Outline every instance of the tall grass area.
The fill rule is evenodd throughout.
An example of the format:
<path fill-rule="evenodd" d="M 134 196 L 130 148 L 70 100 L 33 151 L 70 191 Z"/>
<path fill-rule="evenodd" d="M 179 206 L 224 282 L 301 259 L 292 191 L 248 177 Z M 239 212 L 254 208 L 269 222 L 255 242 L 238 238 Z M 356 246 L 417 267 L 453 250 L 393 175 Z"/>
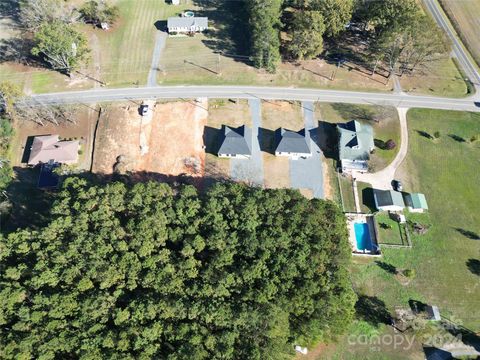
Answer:
<path fill-rule="evenodd" d="M 414 221 L 432 225 L 424 236 L 412 233 L 413 246 L 412 250 L 383 249 L 383 262 L 391 265 L 397 269 L 414 269 L 417 275 L 409 284 L 403 285 L 390 273 L 381 268 L 374 262 L 357 262 L 352 271 L 353 282 L 358 292 L 379 297 L 391 311 L 396 306 L 408 306 L 408 300 L 413 299 L 439 306 L 442 315 L 457 320 L 465 326 L 476 332 L 480 331 L 480 314 L 477 307 L 480 302 L 480 276 L 470 264 L 480 259 L 480 239 L 475 239 L 480 233 L 480 179 L 479 175 L 480 161 L 480 142 L 471 143 L 468 139 L 480 132 L 480 114 L 461 112 L 414 109 L 408 112 L 410 144 L 408 156 L 397 175 L 403 180 L 405 191 L 425 193 L 430 209 L 428 214 L 414 216 Z M 440 131 L 440 138 L 436 140 L 429 139 L 419 133 L 421 131 L 432 134 L 436 131 Z"/>

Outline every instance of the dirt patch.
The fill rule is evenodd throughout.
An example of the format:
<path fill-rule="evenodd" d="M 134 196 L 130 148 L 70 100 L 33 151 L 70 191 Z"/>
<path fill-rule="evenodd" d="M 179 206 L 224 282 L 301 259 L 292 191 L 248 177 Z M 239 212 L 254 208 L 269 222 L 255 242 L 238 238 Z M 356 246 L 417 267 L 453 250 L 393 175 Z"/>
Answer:
<path fill-rule="evenodd" d="M 296 102 L 280 101 L 264 101 L 262 104 L 262 128 L 273 130 L 283 127 L 291 130 L 298 131 L 304 128 L 304 123 L 300 103 Z"/>
<path fill-rule="evenodd" d="M 159 175 L 170 177 L 184 176 L 199 177 L 204 176 L 205 158 L 205 152 L 203 148 L 203 130 L 206 123 L 208 102 L 204 100 L 197 101 L 161 103 L 153 106 L 152 118 L 139 116 L 137 105 L 127 105 L 112 107 L 101 121 L 98 130 L 96 148 L 93 171 L 97 173 L 110 174 L 116 169 L 120 172 L 142 172 L 146 174 Z"/>
<path fill-rule="evenodd" d="M 289 159 L 284 157 L 275 157 L 274 155 L 263 153 L 264 173 L 264 184 L 266 188 L 290 188 L 289 163 Z"/>
<path fill-rule="evenodd" d="M 331 182 L 334 178 L 333 170 L 326 161 L 327 160 L 323 159 L 322 163 L 324 178 L 324 195 L 325 199 L 333 200 L 337 200 L 335 198 L 333 183 L 332 185 Z"/>

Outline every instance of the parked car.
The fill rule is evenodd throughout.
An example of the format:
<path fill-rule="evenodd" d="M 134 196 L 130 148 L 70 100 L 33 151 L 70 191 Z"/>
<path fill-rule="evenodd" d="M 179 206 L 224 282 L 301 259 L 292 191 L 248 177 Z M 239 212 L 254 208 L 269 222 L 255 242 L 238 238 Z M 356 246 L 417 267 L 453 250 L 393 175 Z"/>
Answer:
<path fill-rule="evenodd" d="M 142 104 L 140 107 L 140 112 L 141 116 L 146 116 L 148 113 L 149 109 L 149 105 L 145 104 Z"/>
<path fill-rule="evenodd" d="M 393 180 L 392 182 L 392 186 L 394 190 L 399 192 L 403 191 L 403 186 L 401 181 L 399 180 Z"/>

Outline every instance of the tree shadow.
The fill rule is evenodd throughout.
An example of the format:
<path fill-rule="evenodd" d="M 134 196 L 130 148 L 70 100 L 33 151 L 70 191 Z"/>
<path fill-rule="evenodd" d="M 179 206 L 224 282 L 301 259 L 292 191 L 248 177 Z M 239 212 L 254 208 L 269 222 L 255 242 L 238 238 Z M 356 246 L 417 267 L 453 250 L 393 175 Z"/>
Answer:
<path fill-rule="evenodd" d="M 420 301 L 419 300 L 409 299 L 408 304 L 413 313 L 418 314 L 423 313 L 427 311 L 427 304 Z"/>
<path fill-rule="evenodd" d="M 382 324 L 390 325 L 392 321 L 392 318 L 390 313 L 386 307 L 385 303 L 377 297 L 374 296 L 360 295 L 355 306 L 356 313 L 359 318 L 375 326 Z"/>
<path fill-rule="evenodd" d="M 338 136 L 336 124 L 330 123 L 329 122 L 319 121 L 318 124 L 318 140 L 317 144 L 320 148 L 326 158 L 334 159 L 338 161 Z"/>
<path fill-rule="evenodd" d="M 376 147 L 382 150 L 386 150 L 387 146 L 386 147 L 386 142 L 380 139 L 374 139 L 374 143 L 375 147 Z"/>
<path fill-rule="evenodd" d="M 205 151 L 210 154 L 217 155 L 220 147 L 221 133 L 221 129 L 215 128 L 209 126 L 205 126 L 204 129 L 203 138 L 203 142 L 205 147 Z"/>
<path fill-rule="evenodd" d="M 276 144 L 276 132 L 272 130 L 260 127 L 258 130 L 258 138 L 260 149 L 260 150 L 271 154 L 275 154 Z"/>
<path fill-rule="evenodd" d="M 31 228 L 35 229 L 43 226 L 48 223 L 48 216 L 55 193 L 41 190 L 37 186 L 40 173 L 40 167 L 28 168 L 14 167 L 15 176 L 13 180 L 6 190 L 7 195 L 12 203 L 12 208 L 10 214 L 6 218 L 2 225 L 2 232 L 10 232 L 20 228 Z"/>
<path fill-rule="evenodd" d="M 432 138 L 434 137 L 427 132 L 422 130 L 415 130 L 419 135 L 430 140 L 434 139 Z"/>
<path fill-rule="evenodd" d="M 461 228 L 455 228 L 455 230 L 467 238 L 473 240 L 480 240 L 480 235 L 472 231 Z"/>
<path fill-rule="evenodd" d="M 337 103 L 332 104 L 332 108 L 339 113 L 342 118 L 349 120 L 356 120 L 373 121 L 375 117 L 375 113 L 372 109 L 365 107 L 357 105 L 351 104 Z"/>
<path fill-rule="evenodd" d="M 362 189 L 362 201 L 365 206 L 373 213 L 373 212 L 377 211 L 374 198 L 374 193 L 373 188 L 366 188 Z"/>
<path fill-rule="evenodd" d="M 37 58 L 31 55 L 30 51 L 34 45 L 33 40 L 17 37 L 16 38 L 4 39 L 0 40 L 0 63 L 9 62 L 14 62 L 19 63 L 24 65 L 37 66 L 41 64 L 41 61 Z"/>
<path fill-rule="evenodd" d="M 458 142 L 463 143 L 467 141 L 463 138 L 457 135 L 453 134 L 449 134 L 448 136 L 454 140 Z"/>
<path fill-rule="evenodd" d="M 448 360 L 453 359 L 452 353 L 445 350 L 433 347 L 425 346 L 424 345 L 423 350 L 425 355 L 425 359 L 428 360 Z"/>
<path fill-rule="evenodd" d="M 204 16 L 209 18 L 214 24 L 214 28 L 210 28 L 206 33 L 207 40 L 203 41 L 205 45 L 216 52 L 219 52 L 226 56 L 231 57 L 236 61 L 245 62 L 250 62 L 248 57 L 249 51 L 249 40 L 248 19 L 247 4 L 245 1 L 237 0 L 228 1 L 220 0 L 192 0 L 195 5 L 202 8 L 196 11 L 196 16 Z"/>
<path fill-rule="evenodd" d="M 18 0 L 1 0 L 0 3 L 0 19 L 5 18 L 11 19 L 17 22 L 19 21 L 20 1 Z"/>
<path fill-rule="evenodd" d="M 475 275 L 480 276 L 480 260 L 476 259 L 468 259 L 466 263 L 467 266 L 470 271 Z"/>
<path fill-rule="evenodd" d="M 376 264 L 382 269 L 391 274 L 396 274 L 397 272 L 397 271 L 396 267 L 390 264 L 386 263 L 382 261 L 375 261 Z"/>

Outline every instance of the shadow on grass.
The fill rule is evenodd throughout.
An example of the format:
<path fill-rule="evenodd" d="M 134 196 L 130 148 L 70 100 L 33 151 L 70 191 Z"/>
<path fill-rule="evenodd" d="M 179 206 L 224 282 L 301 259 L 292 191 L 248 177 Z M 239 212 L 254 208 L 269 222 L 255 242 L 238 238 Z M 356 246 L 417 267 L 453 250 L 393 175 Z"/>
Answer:
<path fill-rule="evenodd" d="M 427 132 L 422 130 L 415 130 L 419 135 L 430 140 L 434 139 L 432 138 L 434 137 Z"/>
<path fill-rule="evenodd" d="M 276 132 L 272 130 L 260 127 L 258 130 L 258 138 L 260 149 L 260 150 L 274 155 L 275 154 L 276 142 Z"/>
<path fill-rule="evenodd" d="M 215 128 L 208 126 L 204 126 L 203 140 L 205 148 L 205 151 L 210 154 L 217 155 L 220 147 L 220 140 L 221 130 L 217 128 Z"/>
<path fill-rule="evenodd" d="M 362 189 L 362 199 L 363 205 L 364 205 L 373 213 L 377 211 L 375 204 L 373 188 L 369 187 L 369 188 Z"/>
<path fill-rule="evenodd" d="M 448 136 L 457 142 L 462 143 L 466 142 L 467 141 L 463 138 L 457 135 L 453 134 L 449 134 Z"/>
<path fill-rule="evenodd" d="M 390 264 L 386 263 L 382 261 L 375 261 L 376 264 L 382 269 L 391 274 L 396 274 L 397 272 L 397 271 L 396 267 Z"/>
<path fill-rule="evenodd" d="M 320 148 L 326 158 L 334 159 L 338 161 L 338 135 L 336 125 L 332 123 L 322 121 L 318 121 L 318 140 L 317 144 Z"/>
<path fill-rule="evenodd" d="M 249 63 L 250 61 L 248 56 L 249 50 L 249 38 L 248 21 L 247 2 L 239 0 L 228 1 L 220 0 L 194 0 L 193 3 L 202 9 L 196 11 L 196 16 L 205 16 L 209 18 L 209 21 L 213 21 L 214 27 L 209 29 L 206 33 L 207 40 L 203 41 L 207 47 L 211 48 L 214 52 L 219 52 L 240 62 Z"/>
<path fill-rule="evenodd" d="M 342 118 L 349 120 L 356 120 L 373 121 L 375 116 L 375 112 L 371 109 L 363 106 L 351 104 L 337 103 L 332 104 L 332 108 L 338 112 Z"/>
<path fill-rule="evenodd" d="M 466 263 L 468 269 L 474 274 L 478 276 L 480 276 L 480 260 L 476 259 L 468 259 Z"/>
<path fill-rule="evenodd" d="M 461 228 L 456 228 L 454 229 L 465 237 L 472 240 L 480 240 L 480 235 L 472 231 Z"/>
<path fill-rule="evenodd" d="M 355 306 L 357 317 L 375 326 L 382 324 L 390 325 L 392 321 L 391 315 L 386 307 L 385 303 L 377 297 L 374 296 L 360 295 Z"/>

